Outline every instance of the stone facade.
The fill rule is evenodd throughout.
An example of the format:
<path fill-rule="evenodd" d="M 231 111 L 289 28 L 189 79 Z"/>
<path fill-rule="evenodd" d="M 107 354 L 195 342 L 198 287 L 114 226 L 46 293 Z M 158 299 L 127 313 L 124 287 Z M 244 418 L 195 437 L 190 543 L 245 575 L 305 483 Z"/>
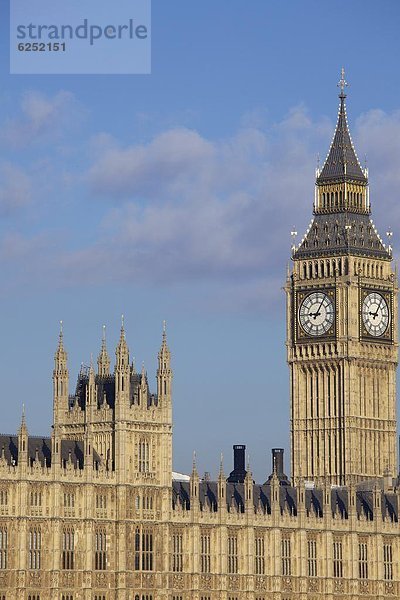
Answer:
<path fill-rule="evenodd" d="M 396 398 L 396 371 L 398 359 L 397 326 L 397 279 L 391 267 L 391 249 L 383 244 L 370 218 L 371 211 L 367 171 L 361 168 L 351 140 L 347 120 L 344 89 L 342 86 L 337 126 L 331 147 L 322 169 L 317 171 L 313 220 L 299 247 L 293 251 L 293 270 L 287 281 L 287 345 L 291 379 L 291 404 L 292 476 L 296 482 L 302 477 L 312 480 L 323 476 L 336 485 L 382 477 L 384 472 L 397 473 Z"/>
<path fill-rule="evenodd" d="M 94 365 L 80 371 L 75 393 L 70 396 L 67 358 L 61 330 L 54 366 L 54 418 L 51 438 L 29 437 L 24 415 L 17 435 L 0 435 L 0 600 L 342 600 L 400 598 L 400 489 L 396 478 L 395 370 L 397 363 L 397 283 L 391 267 L 391 252 L 383 245 L 369 219 L 370 206 L 366 174 L 359 165 L 348 132 L 342 86 L 338 125 L 328 158 L 318 177 L 313 223 L 299 247 L 294 249 L 293 268 L 287 279 L 288 316 L 287 343 L 291 379 L 292 481 L 284 475 L 282 450 L 274 449 L 271 477 L 262 484 L 255 484 L 249 467 L 245 467 L 245 446 L 235 446 L 234 469 L 227 478 L 221 465 L 217 482 L 198 477 L 195 461 L 190 478 L 172 472 L 172 373 L 165 331 L 158 356 L 157 393 L 151 394 L 144 368 L 139 374 L 130 362 L 123 325 L 112 374 L 104 336 L 95 373 Z"/>

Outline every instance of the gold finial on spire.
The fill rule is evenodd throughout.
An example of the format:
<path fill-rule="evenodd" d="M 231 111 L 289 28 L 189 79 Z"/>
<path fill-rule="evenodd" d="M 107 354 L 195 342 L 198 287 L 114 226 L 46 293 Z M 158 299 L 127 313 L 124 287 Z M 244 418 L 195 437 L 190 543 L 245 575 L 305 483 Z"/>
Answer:
<path fill-rule="evenodd" d="M 102 342 L 104 346 L 106 342 L 106 325 L 103 325 L 102 328 Z"/>
<path fill-rule="evenodd" d="M 341 78 L 337 85 L 340 89 L 341 91 L 339 95 L 340 98 L 343 99 L 347 96 L 346 95 L 344 91 L 347 86 L 348 88 L 348 84 L 346 80 L 345 79 L 345 71 L 344 67 L 342 67 L 341 72 Z"/>

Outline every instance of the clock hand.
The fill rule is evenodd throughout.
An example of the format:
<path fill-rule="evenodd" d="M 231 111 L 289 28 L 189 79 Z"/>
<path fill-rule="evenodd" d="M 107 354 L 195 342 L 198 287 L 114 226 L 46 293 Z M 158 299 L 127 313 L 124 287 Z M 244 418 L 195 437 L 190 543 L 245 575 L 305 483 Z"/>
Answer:
<path fill-rule="evenodd" d="M 321 302 L 316 313 L 315 314 L 315 319 L 318 316 L 320 316 L 321 312 L 320 313 L 321 309 L 321 308 L 325 299 L 324 297 L 323 297 Z"/>
<path fill-rule="evenodd" d="M 381 308 L 383 299 L 382 297 L 381 299 L 377 309 L 375 313 L 369 312 L 369 314 L 373 316 L 374 319 L 378 316 L 380 308 Z"/>
<path fill-rule="evenodd" d="M 318 315 L 319 313 L 319 312 L 322 306 L 325 299 L 324 295 L 322 299 L 322 300 L 318 308 Z"/>
<path fill-rule="evenodd" d="M 310 312 L 309 315 L 309 317 L 314 317 L 314 319 L 321 314 L 320 311 L 321 308 L 323 304 L 325 298 L 323 297 L 321 302 L 317 310 L 317 312 L 313 313 Z"/>

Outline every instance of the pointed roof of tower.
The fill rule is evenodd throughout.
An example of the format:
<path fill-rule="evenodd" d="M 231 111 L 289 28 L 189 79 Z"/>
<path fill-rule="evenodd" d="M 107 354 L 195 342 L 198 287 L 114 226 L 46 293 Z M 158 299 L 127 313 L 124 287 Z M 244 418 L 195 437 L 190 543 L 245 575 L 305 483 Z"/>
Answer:
<path fill-rule="evenodd" d="M 21 435 L 27 435 L 28 433 L 26 422 L 25 413 L 25 404 L 23 404 L 22 407 L 22 411 L 21 422 L 18 434 Z"/>
<path fill-rule="evenodd" d="M 159 357 L 165 356 L 169 357 L 170 353 L 170 351 L 167 342 L 166 326 L 166 322 L 164 319 L 163 324 L 163 326 L 162 341 L 159 353 Z"/>
<path fill-rule="evenodd" d="M 126 342 L 124 324 L 124 317 L 122 314 L 121 321 L 121 325 L 120 336 L 119 341 L 117 345 L 116 352 L 118 354 L 128 354 L 128 347 Z"/>
<path fill-rule="evenodd" d="M 63 321 L 60 321 L 60 328 L 58 345 L 55 354 L 55 360 L 58 361 L 64 360 L 64 362 L 67 358 L 67 354 L 64 347 L 63 340 Z"/>
<path fill-rule="evenodd" d="M 92 352 L 90 358 L 89 375 L 89 381 L 93 381 L 94 383 L 95 376 L 93 362 L 93 355 Z"/>
<path fill-rule="evenodd" d="M 352 255 L 365 256 L 392 260 L 391 246 L 386 246 L 379 235 L 373 222 L 370 217 L 369 196 L 367 202 L 362 209 L 354 205 L 334 204 L 332 210 L 318 209 L 314 206 L 314 217 L 300 243 L 297 247 L 293 246 L 292 259 L 306 259 L 315 257 Z M 333 184 L 334 189 L 337 184 L 345 197 L 345 188 L 348 182 L 355 182 L 364 188 L 368 187 L 367 171 L 363 171 L 356 154 L 349 131 L 347 120 L 345 103 L 346 95 L 344 91 L 347 84 L 344 77 L 344 69 L 342 69 L 342 76 L 339 83 L 340 91 L 340 103 L 338 121 L 332 143 L 327 157 L 321 171 L 317 171 L 316 185 Z"/>
<path fill-rule="evenodd" d="M 346 111 L 346 95 L 344 91 L 347 84 L 344 75 L 344 70 L 342 67 L 341 79 L 339 83 L 340 91 L 339 97 L 340 101 L 337 124 L 333 139 L 325 162 L 317 178 L 317 183 L 322 183 L 335 181 L 352 180 L 367 183 L 367 178 L 365 173 L 361 166 L 356 153 L 354 147 L 349 130 Z"/>
<path fill-rule="evenodd" d="M 97 362 L 98 366 L 99 374 L 105 375 L 105 374 L 109 375 L 110 359 L 107 351 L 106 340 L 106 327 L 107 326 L 103 325 L 102 342 L 100 352 L 98 356 Z"/>
<path fill-rule="evenodd" d="M 224 473 L 223 458 L 223 454 L 221 451 L 220 458 L 220 462 L 219 475 L 219 479 L 223 479 L 225 478 Z"/>
<path fill-rule="evenodd" d="M 191 478 L 198 477 L 197 464 L 197 462 L 196 451 L 193 451 L 192 471 Z"/>

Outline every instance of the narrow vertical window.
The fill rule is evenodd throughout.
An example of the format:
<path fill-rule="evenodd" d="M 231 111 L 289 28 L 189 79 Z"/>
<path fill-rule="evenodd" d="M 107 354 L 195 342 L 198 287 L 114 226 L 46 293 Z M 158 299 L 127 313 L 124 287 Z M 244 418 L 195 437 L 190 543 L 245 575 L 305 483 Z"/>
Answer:
<path fill-rule="evenodd" d="M 316 540 L 308 540 L 307 544 L 308 554 L 308 577 L 317 577 L 317 545 Z"/>
<path fill-rule="evenodd" d="M 210 573 L 211 569 L 211 554 L 210 533 L 205 533 L 200 536 L 200 551 L 201 573 Z"/>
<path fill-rule="evenodd" d="M 384 579 L 389 581 L 393 580 L 393 552 L 391 543 L 385 543 L 383 547 L 384 569 Z"/>
<path fill-rule="evenodd" d="M 134 564 L 134 568 L 136 571 L 140 570 L 140 529 L 136 527 L 135 534 L 135 545 Z"/>
<path fill-rule="evenodd" d="M 0 570 L 8 568 L 7 567 L 7 544 L 8 546 L 7 528 L 5 527 L 0 527 Z"/>
<path fill-rule="evenodd" d="M 8 502 L 8 493 L 6 489 L 0 489 L 0 506 L 6 506 Z"/>
<path fill-rule="evenodd" d="M 63 570 L 70 570 L 74 569 L 74 530 L 68 528 L 63 531 L 62 538 L 62 566 Z"/>
<path fill-rule="evenodd" d="M 106 534 L 105 530 L 100 529 L 95 532 L 95 570 L 106 570 L 107 566 L 107 545 Z"/>
<path fill-rule="evenodd" d="M 228 573 L 233 574 L 238 574 L 238 542 L 237 535 L 228 535 Z"/>
<path fill-rule="evenodd" d="M 138 465 L 140 473 L 148 473 L 150 470 L 150 459 L 149 442 L 145 440 L 139 441 L 138 450 Z"/>
<path fill-rule="evenodd" d="M 172 536 L 172 571 L 177 572 L 183 572 L 183 537 L 182 533 L 174 533 Z"/>
<path fill-rule="evenodd" d="M 282 575 L 287 576 L 291 576 L 291 545 L 290 538 L 284 537 L 281 542 L 281 549 L 282 571 Z"/>
<path fill-rule="evenodd" d="M 362 579 L 368 579 L 368 559 L 367 544 L 366 542 L 363 542 L 359 543 L 359 578 Z"/>
<path fill-rule="evenodd" d="M 41 531 L 39 527 L 35 527 L 30 530 L 28 536 L 29 565 L 29 569 L 35 570 L 39 570 L 41 567 Z"/>
<path fill-rule="evenodd" d="M 333 576 L 336 578 L 343 578 L 343 561 L 342 542 L 337 540 L 333 541 Z"/>
<path fill-rule="evenodd" d="M 145 529 L 142 533 L 142 571 L 153 571 L 153 534 Z"/>
<path fill-rule="evenodd" d="M 260 575 L 265 575 L 265 546 L 264 537 L 256 536 L 255 541 L 255 554 L 254 552 L 255 560 L 255 574 Z"/>

